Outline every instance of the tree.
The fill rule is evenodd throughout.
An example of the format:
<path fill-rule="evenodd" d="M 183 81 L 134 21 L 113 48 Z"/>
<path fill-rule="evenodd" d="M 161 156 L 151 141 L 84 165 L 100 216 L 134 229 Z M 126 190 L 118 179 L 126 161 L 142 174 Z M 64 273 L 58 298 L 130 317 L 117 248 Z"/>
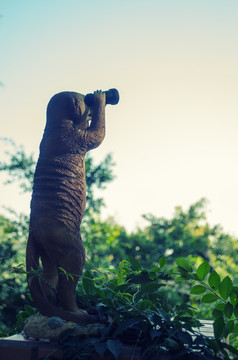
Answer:
<path fill-rule="evenodd" d="M 24 192 L 28 192 L 32 190 L 34 174 L 36 163 L 32 152 L 30 155 L 26 155 L 23 145 L 17 146 L 13 140 L 4 138 L 6 139 L 1 139 L 7 147 L 11 147 L 11 151 L 6 151 L 5 153 L 9 159 L 7 162 L 0 162 L 0 171 L 7 173 L 9 178 L 4 184 L 11 184 L 17 181 L 20 187 Z"/>
<path fill-rule="evenodd" d="M 206 216 L 206 210 L 207 200 L 203 198 L 193 204 L 185 211 L 180 207 L 175 207 L 175 212 L 172 218 L 168 219 L 150 214 L 144 216 L 148 223 L 148 225 L 142 229 L 138 229 L 135 233 L 130 235 L 130 243 L 127 247 L 127 250 L 131 256 L 137 257 L 142 263 L 155 265 L 160 257 L 165 257 L 168 263 L 173 263 L 176 258 L 189 256 L 191 258 L 199 257 L 203 259 L 211 262 L 214 266 L 223 259 L 224 255 L 235 258 L 237 256 L 238 246 L 237 239 L 228 234 L 224 233 L 221 225 L 210 226 L 207 221 Z M 122 242 L 121 246 L 124 246 L 123 242 L 128 240 L 122 238 Z M 216 257 L 214 261 L 214 253 Z"/>
<path fill-rule="evenodd" d="M 26 294 L 26 282 L 22 281 L 21 267 L 20 269 L 18 264 L 22 263 L 24 250 L 24 240 L 21 230 L 17 224 L 1 216 L 0 217 L 0 266 L 1 270 L 0 291 L 0 332 L 4 332 L 8 327 L 12 327 L 16 320 L 16 314 L 20 307 L 21 309 L 25 302 Z"/>

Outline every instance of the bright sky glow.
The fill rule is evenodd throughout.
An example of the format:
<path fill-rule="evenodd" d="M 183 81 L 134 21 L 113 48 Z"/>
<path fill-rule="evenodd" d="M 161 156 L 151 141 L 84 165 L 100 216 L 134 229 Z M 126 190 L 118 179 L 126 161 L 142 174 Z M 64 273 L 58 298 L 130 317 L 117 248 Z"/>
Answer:
<path fill-rule="evenodd" d="M 171 216 L 175 206 L 182 205 L 185 209 L 203 196 L 209 200 L 209 223 L 220 223 L 228 233 L 238 235 L 238 143 L 237 139 L 238 131 L 238 0 L 232 0 L 73 0 L 20 0 L 0 0 L 0 50 L 0 80 L 5 85 L 0 88 L 0 107 L 1 137 L 11 137 L 19 144 L 23 144 L 27 152 L 34 152 L 38 157 L 38 150 L 45 123 L 45 112 L 48 101 L 53 94 L 65 90 L 87 93 L 99 89 L 106 90 L 115 86 L 120 92 L 120 103 L 116 106 L 107 106 L 107 134 L 104 143 L 91 153 L 97 162 L 102 159 L 111 151 L 116 164 L 116 179 L 103 193 L 107 206 L 102 216 L 112 215 L 129 230 L 135 229 L 137 225 L 143 224 L 141 215 L 147 213 L 157 216 Z M 20 195 L 15 186 L 0 186 L 1 192 L 0 205 L 8 206 L 20 211 L 29 211 L 29 197 Z M 0 155 L 2 160 L 5 151 L 1 143 Z"/>

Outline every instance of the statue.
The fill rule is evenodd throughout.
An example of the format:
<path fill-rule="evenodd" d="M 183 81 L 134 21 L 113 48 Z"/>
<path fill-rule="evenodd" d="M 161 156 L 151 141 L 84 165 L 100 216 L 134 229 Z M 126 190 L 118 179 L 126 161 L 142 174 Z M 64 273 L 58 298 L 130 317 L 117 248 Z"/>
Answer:
<path fill-rule="evenodd" d="M 112 89 L 107 92 L 97 91 L 92 94 L 84 95 L 74 92 L 61 92 L 52 97 L 47 108 L 47 120 L 42 140 L 40 146 L 40 153 L 35 172 L 31 206 L 29 233 L 26 255 L 26 265 L 29 288 L 35 305 L 41 314 L 50 317 L 55 316 L 67 321 L 88 324 L 100 321 L 96 315 L 90 315 L 85 311 L 79 309 L 76 303 L 75 294 L 75 289 L 85 264 L 85 251 L 80 233 L 80 227 L 86 204 L 86 188 L 84 159 L 86 152 L 99 146 L 103 141 L 105 134 L 105 107 L 106 103 L 116 104 L 119 100 L 119 95 L 116 89 Z M 41 279 L 36 273 L 40 268 L 40 260 L 43 268 L 43 273 Z M 73 279 L 65 275 L 59 268 L 73 275 Z"/>

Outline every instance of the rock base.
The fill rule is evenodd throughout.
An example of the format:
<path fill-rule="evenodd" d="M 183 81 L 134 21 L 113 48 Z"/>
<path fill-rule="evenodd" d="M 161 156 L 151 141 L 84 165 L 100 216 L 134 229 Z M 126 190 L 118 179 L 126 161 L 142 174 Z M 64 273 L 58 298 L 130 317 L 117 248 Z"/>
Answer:
<path fill-rule="evenodd" d="M 49 341 L 57 342 L 60 336 L 64 331 L 69 330 L 73 330 L 74 335 L 77 335 L 100 336 L 101 332 L 104 328 L 104 325 L 100 324 L 96 324 L 82 325 L 71 322 L 65 321 L 58 317 L 53 317 L 49 318 L 40 314 L 35 314 L 28 318 L 25 323 L 23 331 L 23 336 L 28 339 L 32 340 Z"/>

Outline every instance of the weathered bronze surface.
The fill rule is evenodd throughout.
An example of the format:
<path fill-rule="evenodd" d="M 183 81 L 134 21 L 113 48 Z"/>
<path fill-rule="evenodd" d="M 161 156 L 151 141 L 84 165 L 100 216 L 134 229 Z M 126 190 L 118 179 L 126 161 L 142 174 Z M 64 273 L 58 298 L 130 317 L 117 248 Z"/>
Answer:
<path fill-rule="evenodd" d="M 64 92 L 54 95 L 47 106 L 47 121 L 40 147 L 40 153 L 35 172 L 31 206 L 31 211 L 29 233 L 26 256 L 26 264 L 28 275 L 28 283 L 35 305 L 42 314 L 48 316 L 58 316 L 65 320 L 81 323 L 92 323 L 98 321 L 97 316 L 89 315 L 85 312 L 78 309 L 75 298 L 75 289 L 85 263 L 85 252 L 80 233 L 80 227 L 86 204 L 86 191 L 84 159 L 86 152 L 102 144 L 105 134 L 105 93 L 101 91 L 95 91 L 93 99 L 93 105 L 89 108 L 84 101 L 84 95 L 73 92 Z M 41 261 L 43 273 L 41 278 L 31 270 L 39 271 Z M 73 280 L 58 269 L 63 268 L 67 273 L 73 274 Z"/>

